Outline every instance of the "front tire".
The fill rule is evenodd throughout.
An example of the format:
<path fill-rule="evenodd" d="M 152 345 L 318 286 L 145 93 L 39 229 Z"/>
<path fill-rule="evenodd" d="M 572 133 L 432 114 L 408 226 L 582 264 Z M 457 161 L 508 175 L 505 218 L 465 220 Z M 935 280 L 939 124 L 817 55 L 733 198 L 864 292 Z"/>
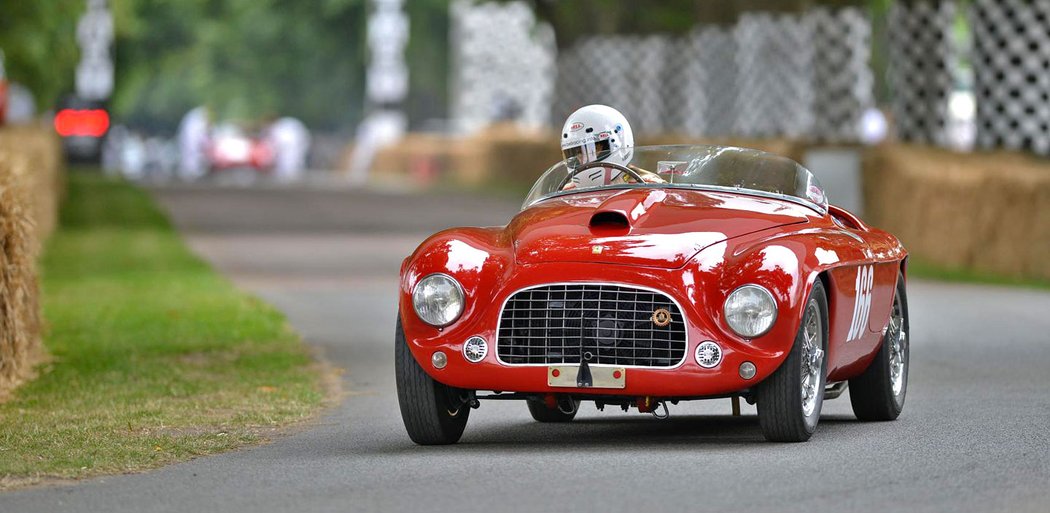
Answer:
<path fill-rule="evenodd" d="M 461 437 L 470 414 L 470 407 L 461 397 L 461 391 L 437 382 L 424 371 L 409 350 L 399 315 L 396 326 L 395 341 L 395 369 L 398 398 L 403 422 L 410 438 L 419 445 L 444 445 L 456 443 Z"/>
<path fill-rule="evenodd" d="M 910 358 L 909 325 L 906 291 L 903 275 L 899 275 L 888 328 L 875 358 L 864 373 L 849 381 L 849 390 L 852 407 L 857 418 L 863 421 L 883 421 L 896 420 L 903 408 L 907 389 L 908 371 Z"/>
<path fill-rule="evenodd" d="M 803 318 L 790 353 L 778 369 L 756 388 L 757 406 L 760 426 L 767 440 L 777 442 L 805 442 L 812 436 L 819 420 L 826 383 L 826 355 L 828 336 L 828 310 L 826 294 L 822 283 L 818 278 L 803 309 Z"/>

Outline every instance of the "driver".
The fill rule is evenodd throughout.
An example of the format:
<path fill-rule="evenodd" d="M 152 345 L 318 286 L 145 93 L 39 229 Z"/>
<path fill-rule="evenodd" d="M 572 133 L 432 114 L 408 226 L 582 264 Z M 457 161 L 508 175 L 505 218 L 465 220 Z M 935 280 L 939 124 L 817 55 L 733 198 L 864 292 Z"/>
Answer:
<path fill-rule="evenodd" d="M 596 104 L 583 107 L 572 113 L 563 125 L 561 145 L 562 153 L 570 172 L 583 165 L 593 162 L 600 161 L 629 167 L 640 175 L 646 183 L 664 183 L 664 180 L 655 174 L 630 165 L 633 154 L 634 139 L 631 127 L 624 115 L 615 109 L 605 105 Z M 637 181 L 634 177 L 613 167 L 595 167 L 574 175 L 564 189 L 569 189 L 610 185 L 618 183 L 633 183 Z"/>

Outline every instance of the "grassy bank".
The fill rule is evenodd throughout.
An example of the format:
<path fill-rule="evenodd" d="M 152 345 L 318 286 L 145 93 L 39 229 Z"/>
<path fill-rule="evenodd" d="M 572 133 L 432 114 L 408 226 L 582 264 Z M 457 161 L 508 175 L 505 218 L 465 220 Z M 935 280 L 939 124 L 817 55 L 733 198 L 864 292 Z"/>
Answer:
<path fill-rule="evenodd" d="M 0 406 L 0 489 L 49 477 L 65 478 L 140 470 L 256 442 L 273 427 L 308 417 L 323 400 L 316 372 L 298 337 L 287 328 L 284 318 L 272 308 L 240 292 L 192 254 L 147 195 L 126 183 L 75 173 L 69 178 L 69 196 L 61 212 L 60 227 L 48 243 L 42 264 L 43 305 L 47 328 L 45 344 L 52 357 L 38 379 L 20 388 L 13 399 Z"/>
<path fill-rule="evenodd" d="M 918 278 L 941 281 L 1030 288 L 1050 290 L 1050 281 L 1033 278 L 1012 277 L 989 273 L 963 268 L 955 268 L 933 263 L 913 257 L 909 258 L 908 269 L 909 276 Z"/>

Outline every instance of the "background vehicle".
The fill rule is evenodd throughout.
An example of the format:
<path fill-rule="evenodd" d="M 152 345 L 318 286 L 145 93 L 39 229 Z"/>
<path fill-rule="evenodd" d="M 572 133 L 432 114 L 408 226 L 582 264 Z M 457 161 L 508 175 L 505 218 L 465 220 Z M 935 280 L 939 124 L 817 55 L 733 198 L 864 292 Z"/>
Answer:
<path fill-rule="evenodd" d="M 242 168 L 249 168 L 258 171 L 267 171 L 272 167 L 274 158 L 274 151 L 264 139 L 247 135 L 241 128 L 231 124 L 223 124 L 216 127 L 213 131 L 206 151 L 209 167 L 212 171 L 217 171 Z"/>
<path fill-rule="evenodd" d="M 861 419 L 888 420 L 899 416 L 907 390 L 908 324 L 904 277 L 906 252 L 894 236 L 867 226 L 846 210 L 828 205 L 823 188 L 810 172 L 791 160 L 755 150 L 712 146 L 636 147 L 631 167 L 596 162 L 573 168 L 562 161 L 538 179 L 519 214 L 504 228 L 452 228 L 429 237 L 402 265 L 396 367 L 401 412 L 411 439 L 425 445 L 457 442 L 478 399 L 523 399 L 538 422 L 570 421 L 583 401 L 666 414 L 667 402 L 733 396 L 756 402 L 764 435 L 775 441 L 806 441 L 815 430 L 824 398 L 837 397 L 849 382 L 855 414 Z M 567 189 L 573 175 L 598 170 L 635 177 L 634 183 L 608 179 L 609 185 Z M 657 173 L 665 183 L 641 183 L 641 169 Z"/>
<path fill-rule="evenodd" d="M 68 159 L 75 161 L 97 163 L 100 159 L 103 140 L 110 127 L 110 117 L 107 107 L 103 102 L 86 100 L 75 96 L 68 96 L 61 104 L 55 115 L 54 122 L 55 131 L 62 137 L 62 145 Z"/>

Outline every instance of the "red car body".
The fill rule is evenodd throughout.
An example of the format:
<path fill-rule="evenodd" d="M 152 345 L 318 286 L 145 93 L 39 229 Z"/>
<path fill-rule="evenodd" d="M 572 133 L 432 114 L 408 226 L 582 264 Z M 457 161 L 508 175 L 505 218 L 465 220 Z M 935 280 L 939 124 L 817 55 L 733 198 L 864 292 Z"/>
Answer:
<path fill-rule="evenodd" d="M 646 412 L 659 402 L 733 396 L 755 399 L 755 391 L 780 368 L 801 340 L 806 312 L 816 312 L 811 294 L 819 282 L 828 309 L 821 316 L 824 344 L 811 367 L 825 365 L 818 389 L 859 378 L 881 353 L 880 373 L 889 374 L 888 356 L 879 352 L 893 317 L 900 342 L 892 356 L 902 355 L 892 391 L 868 377 L 853 409 L 870 420 L 896 418 L 902 406 L 906 381 L 906 299 L 902 297 L 907 253 L 895 236 L 867 225 L 847 210 L 827 205 L 823 191 L 809 172 L 792 161 L 750 150 L 697 147 L 650 147 L 655 159 L 686 155 L 695 160 L 653 162 L 667 181 L 570 190 L 565 172 L 552 167 L 533 191 L 546 187 L 547 193 L 532 201 L 504 227 L 448 229 L 426 239 L 401 265 L 399 300 L 400 331 L 415 363 L 438 385 L 461 391 L 499 391 L 506 396 L 544 402 L 552 409 L 563 398 L 637 406 Z M 517 305 L 526 304 L 525 332 L 540 330 L 548 356 L 552 350 L 547 341 L 568 321 L 549 312 L 570 304 L 552 300 L 552 291 L 564 284 L 571 287 L 604 286 L 629 293 L 650 291 L 667 296 L 681 317 L 685 332 L 685 354 L 674 365 L 610 365 L 615 386 L 556 380 L 560 373 L 583 372 L 584 325 L 586 313 L 579 314 L 580 346 L 573 366 L 561 366 L 518 355 Z M 724 308 L 731 293 L 750 283 L 766 288 L 776 305 L 775 318 L 767 331 L 748 339 L 729 326 Z M 442 327 L 424 322 L 414 304 L 414 292 L 421 279 L 438 274 L 457 281 L 464 299 L 461 314 Z M 402 413 L 413 439 L 420 443 L 452 443 L 460 434 L 433 438 L 412 429 L 411 389 L 399 362 Z M 772 440 L 804 441 L 815 427 L 812 405 L 805 412 L 807 424 L 790 436 L 779 435 L 774 424 L 766 436 Z M 547 317 L 533 319 L 533 303 L 517 303 L 523 292 L 539 287 L 547 293 L 538 300 Z M 473 337 L 481 337 L 489 348 L 480 362 L 469 361 L 463 346 Z M 709 340 L 718 346 L 722 358 L 712 366 L 702 366 L 698 346 Z M 676 174 L 689 165 L 700 169 L 694 175 L 717 185 L 675 184 Z M 775 188 L 780 181 L 796 188 L 793 196 L 754 190 L 767 176 Z M 638 308 L 601 303 L 596 309 Z M 509 298 L 514 298 L 516 306 L 505 314 Z M 777 412 L 766 417 L 796 418 Z M 784 402 L 798 401 L 789 391 Z M 502 333 L 505 320 L 513 327 Z"/>
<path fill-rule="evenodd" d="M 863 372 L 874 355 L 886 327 L 898 275 L 904 271 L 906 252 L 894 235 L 867 226 L 845 210 L 833 206 L 826 216 L 784 201 L 739 194 L 689 190 L 631 189 L 594 191 L 547 200 L 518 214 L 505 228 L 460 228 L 443 231 L 427 239 L 402 265 L 399 302 L 403 327 L 411 352 L 426 372 L 438 382 L 463 389 L 553 393 L 574 393 L 664 397 L 721 396 L 759 383 L 777 368 L 792 345 L 802 317 L 801 306 L 817 279 L 824 279 L 829 301 L 830 324 L 828 382 L 847 380 Z M 723 344 L 723 362 L 715 369 L 704 369 L 687 357 L 678 368 L 628 368 L 625 389 L 557 389 L 547 386 L 547 366 L 518 366 L 501 364 L 493 350 L 477 365 L 461 357 L 464 342 L 474 334 L 494 342 L 502 304 L 514 292 L 534 285 L 564 282 L 613 283 L 659 290 L 671 296 L 684 310 L 688 332 L 686 355 L 691 355 L 696 345 L 709 339 Z M 770 332 L 748 341 L 726 327 L 721 308 L 728 294 L 742 284 L 762 282 L 773 293 L 779 308 L 778 318 Z M 426 324 L 413 315 L 412 292 L 418 279 L 438 271 L 457 278 L 468 299 L 459 320 L 441 329 Z M 846 341 L 858 296 L 857 277 L 860 266 L 872 266 L 874 273 L 869 320 L 857 340 Z M 597 213 L 611 211 L 629 213 L 641 205 L 647 205 L 624 234 L 590 226 L 589 220 Z M 753 361 L 758 371 L 755 377 L 745 381 L 736 370 L 743 361 Z M 431 365 L 431 355 L 439 349 L 452 356 L 441 371 Z M 591 251 L 596 244 L 604 248 L 597 260 Z"/>

